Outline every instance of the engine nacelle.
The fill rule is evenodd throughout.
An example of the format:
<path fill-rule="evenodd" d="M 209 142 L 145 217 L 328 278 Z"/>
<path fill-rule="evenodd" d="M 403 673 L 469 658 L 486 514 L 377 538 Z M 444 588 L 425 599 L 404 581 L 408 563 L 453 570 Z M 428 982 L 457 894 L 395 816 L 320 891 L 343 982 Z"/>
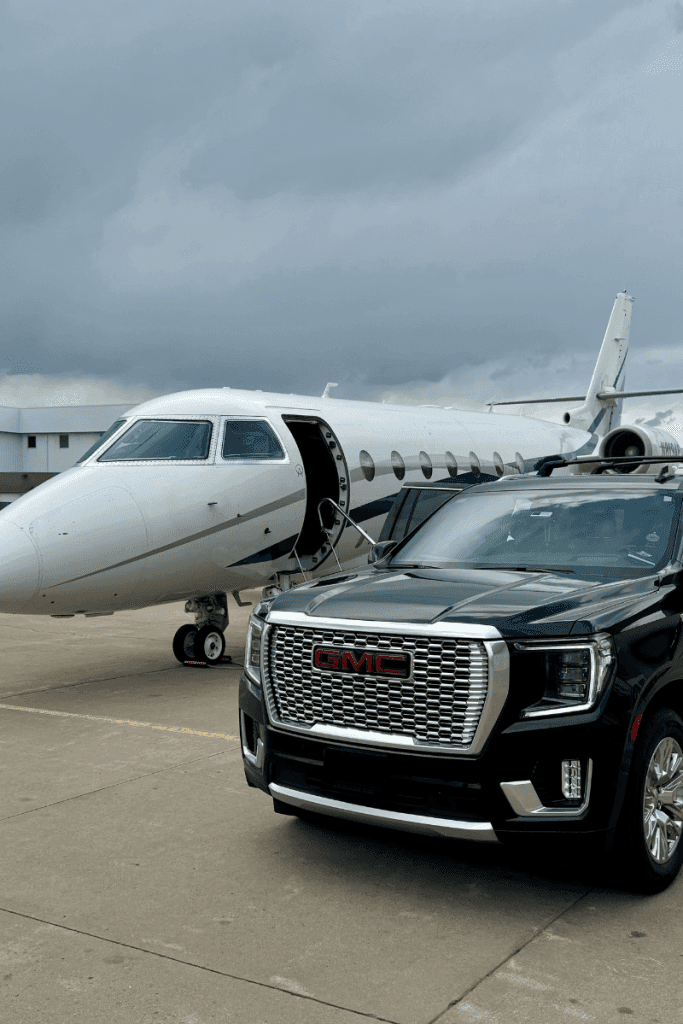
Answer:
<path fill-rule="evenodd" d="M 665 431 L 657 428 L 631 425 L 619 427 L 611 431 L 602 439 L 597 454 L 605 457 L 681 456 L 681 448 L 675 438 Z M 625 463 L 614 469 L 622 473 L 647 473 L 655 468 L 649 462 L 629 464 Z M 584 471 L 591 472 L 590 468 L 586 467 Z"/>

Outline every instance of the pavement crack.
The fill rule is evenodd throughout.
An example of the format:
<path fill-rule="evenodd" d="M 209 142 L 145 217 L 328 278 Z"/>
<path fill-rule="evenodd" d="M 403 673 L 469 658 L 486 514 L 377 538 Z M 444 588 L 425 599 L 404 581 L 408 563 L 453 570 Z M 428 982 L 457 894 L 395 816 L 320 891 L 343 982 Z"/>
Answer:
<path fill-rule="evenodd" d="M 38 687 L 19 691 L 14 691 L 10 693 L 2 694 L 2 699 L 35 693 L 42 693 L 51 691 L 77 687 L 97 683 L 108 682 L 131 677 L 131 675 L 142 676 L 173 670 L 177 665 L 173 664 L 170 666 L 167 665 L 156 669 L 136 670 L 130 670 L 119 675 L 112 676 L 96 677 L 80 681 L 61 684 L 53 686 Z"/>
<path fill-rule="evenodd" d="M 34 807 L 0 818 L 0 823 L 45 809 L 67 803 L 129 784 L 147 778 L 216 757 L 240 747 L 238 743 L 233 747 L 229 747 L 200 757 L 170 765 L 151 772 L 147 772 L 129 779 L 124 779 L 114 783 L 57 800 L 47 804 Z"/>
<path fill-rule="evenodd" d="M 590 887 L 543 925 L 535 930 L 529 938 L 521 943 L 498 963 L 491 968 L 488 972 L 478 979 L 457 998 L 450 1003 L 434 1017 L 429 1020 L 426 1024 L 435 1024 L 450 1010 L 455 1007 L 471 994 L 479 986 L 498 971 L 502 967 L 516 956 L 525 948 L 537 939 L 560 918 L 587 896 L 594 891 L 594 887 Z"/>
<path fill-rule="evenodd" d="M 130 670 L 121 674 L 113 676 L 95 677 L 84 680 L 51 686 L 39 687 L 0 694 L 1 699 L 37 693 L 44 693 L 63 689 L 67 689 L 130 678 L 133 674 L 138 677 L 179 670 L 184 666 L 174 663 L 154 669 L 138 670 Z M 219 667 L 225 669 L 234 668 L 243 669 L 243 663 L 234 659 L 229 663 Z"/>
<path fill-rule="evenodd" d="M 27 920 L 50 926 L 75 934 L 109 943 L 147 955 L 174 962 L 222 977 L 267 989 L 298 999 L 302 999 L 359 1016 L 369 1020 L 377 1021 L 383 1024 L 401 1024 L 398 1021 L 333 1003 L 307 994 L 299 993 L 251 978 L 234 974 L 150 949 L 72 927 L 0 906 L 0 911 Z"/>

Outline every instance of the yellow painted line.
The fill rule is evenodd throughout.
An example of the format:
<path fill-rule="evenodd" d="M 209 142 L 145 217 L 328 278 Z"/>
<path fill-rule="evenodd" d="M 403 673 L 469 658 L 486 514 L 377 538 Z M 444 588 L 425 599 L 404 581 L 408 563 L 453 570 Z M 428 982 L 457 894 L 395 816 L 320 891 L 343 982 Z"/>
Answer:
<path fill-rule="evenodd" d="M 195 730 L 186 727 L 170 726 L 109 717 L 88 715 L 4 704 L 0 702 L 0 709 L 10 710 L 55 716 L 66 717 L 117 724 L 124 724 L 136 727 L 145 727 L 161 731 L 214 738 L 218 738 L 231 741 L 237 741 L 238 737 L 232 735 Z"/>

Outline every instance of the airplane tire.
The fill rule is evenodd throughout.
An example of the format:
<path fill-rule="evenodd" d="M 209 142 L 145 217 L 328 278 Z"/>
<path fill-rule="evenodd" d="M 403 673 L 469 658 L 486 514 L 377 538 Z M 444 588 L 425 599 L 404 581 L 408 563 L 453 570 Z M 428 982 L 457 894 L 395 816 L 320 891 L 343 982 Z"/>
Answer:
<path fill-rule="evenodd" d="M 221 664 L 225 648 L 225 638 L 221 630 L 213 626 L 206 625 L 197 631 L 194 641 L 194 660 L 211 665 Z"/>
<path fill-rule="evenodd" d="M 198 632 L 196 624 L 185 624 L 176 631 L 172 644 L 173 652 L 177 660 L 183 664 L 189 661 L 193 661 L 195 656 L 195 640 Z"/>

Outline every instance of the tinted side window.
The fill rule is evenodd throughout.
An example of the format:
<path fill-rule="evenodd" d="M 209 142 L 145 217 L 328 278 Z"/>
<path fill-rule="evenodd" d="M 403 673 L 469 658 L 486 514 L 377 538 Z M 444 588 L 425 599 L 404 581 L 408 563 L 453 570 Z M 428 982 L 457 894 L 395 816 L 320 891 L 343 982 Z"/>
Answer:
<path fill-rule="evenodd" d="M 266 422 L 259 420 L 252 421 L 242 420 L 226 421 L 223 444 L 222 457 L 226 459 L 235 458 L 264 459 L 273 459 L 284 458 L 284 452 L 274 432 Z"/>
<path fill-rule="evenodd" d="M 418 498 L 410 521 L 409 528 L 412 531 L 434 512 L 452 498 L 455 494 L 460 492 L 438 490 L 432 491 L 426 490 L 418 491 Z"/>
<path fill-rule="evenodd" d="M 436 490 L 412 488 L 406 488 L 396 501 L 401 503 L 396 510 L 390 513 L 380 536 L 380 540 L 386 540 L 391 539 L 400 541 L 424 521 L 435 511 L 461 491 L 459 490 Z"/>
<path fill-rule="evenodd" d="M 378 539 L 380 541 L 386 540 L 394 538 L 394 528 L 397 518 L 409 492 L 405 489 L 401 489 L 397 494 L 382 526 L 382 530 Z"/>
<path fill-rule="evenodd" d="M 402 540 L 406 535 L 408 531 L 408 527 L 419 493 L 417 489 L 408 489 L 402 505 L 397 514 L 391 535 L 391 539 Z"/>

